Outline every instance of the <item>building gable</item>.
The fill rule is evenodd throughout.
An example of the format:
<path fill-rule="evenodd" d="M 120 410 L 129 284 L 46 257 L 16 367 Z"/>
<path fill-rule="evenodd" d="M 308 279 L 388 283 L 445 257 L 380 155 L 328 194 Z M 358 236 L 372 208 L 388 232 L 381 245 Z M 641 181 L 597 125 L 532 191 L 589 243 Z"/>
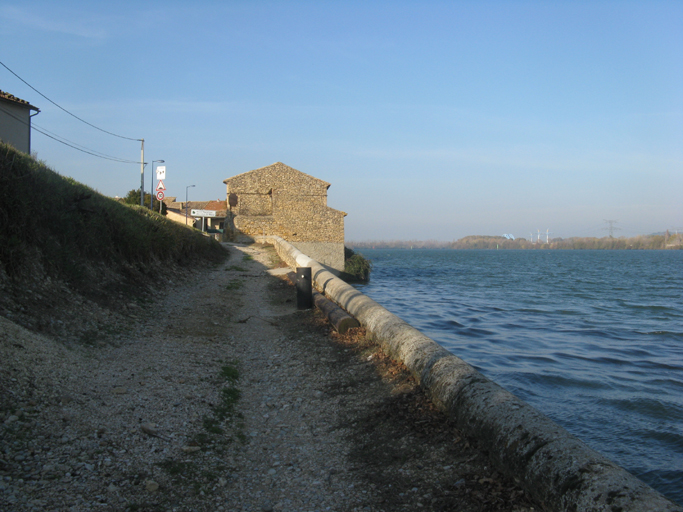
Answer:
<path fill-rule="evenodd" d="M 279 162 L 271 165 L 250 171 L 225 180 L 228 193 L 248 193 L 269 194 L 273 189 L 299 191 L 307 195 L 325 195 L 330 184 Z"/>
<path fill-rule="evenodd" d="M 327 206 L 327 191 L 330 184 L 279 162 L 250 171 L 225 180 L 229 211 L 227 223 L 232 237 L 265 237 L 273 235 L 279 236 L 293 244 L 321 263 L 339 271 L 344 269 L 344 213 Z"/>

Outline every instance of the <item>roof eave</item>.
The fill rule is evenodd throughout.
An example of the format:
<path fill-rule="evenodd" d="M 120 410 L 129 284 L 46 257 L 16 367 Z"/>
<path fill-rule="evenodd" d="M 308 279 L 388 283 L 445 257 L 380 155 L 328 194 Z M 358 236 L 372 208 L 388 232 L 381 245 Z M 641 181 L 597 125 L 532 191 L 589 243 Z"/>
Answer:
<path fill-rule="evenodd" d="M 20 99 L 15 97 L 11 98 L 4 96 L 0 95 L 0 100 L 29 109 L 29 110 L 33 110 L 40 113 L 40 109 L 32 105 L 24 100 L 20 100 Z"/>

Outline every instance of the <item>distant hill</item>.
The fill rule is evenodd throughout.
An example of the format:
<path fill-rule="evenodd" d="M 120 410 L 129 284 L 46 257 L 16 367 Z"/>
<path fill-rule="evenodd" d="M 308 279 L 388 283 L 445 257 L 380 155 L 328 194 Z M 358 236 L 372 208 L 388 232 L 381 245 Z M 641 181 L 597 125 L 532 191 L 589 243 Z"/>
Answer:
<path fill-rule="evenodd" d="M 491 249 L 544 250 L 553 249 L 576 250 L 631 250 L 654 249 L 683 249 L 683 234 L 672 235 L 667 232 L 662 234 L 646 235 L 628 238 L 615 238 L 605 237 L 601 238 L 587 237 L 558 238 L 550 239 L 548 243 L 542 242 L 532 242 L 522 238 L 511 240 L 502 236 L 484 236 L 480 235 L 468 236 L 453 242 L 421 241 L 381 241 L 347 242 L 348 246 L 356 250 L 369 248 L 386 249 L 420 249 L 424 248 L 437 249 Z"/>

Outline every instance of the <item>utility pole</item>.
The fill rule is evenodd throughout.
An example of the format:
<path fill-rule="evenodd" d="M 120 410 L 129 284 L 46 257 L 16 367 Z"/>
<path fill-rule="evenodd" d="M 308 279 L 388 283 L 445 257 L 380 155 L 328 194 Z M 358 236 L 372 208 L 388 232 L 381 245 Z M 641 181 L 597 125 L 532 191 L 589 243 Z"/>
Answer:
<path fill-rule="evenodd" d="M 185 214 L 186 226 L 188 223 L 188 189 L 194 187 L 195 187 L 195 185 L 191 185 L 186 187 L 186 195 L 185 210 Z"/>
<path fill-rule="evenodd" d="M 144 150 L 144 139 L 141 139 L 141 185 L 140 189 L 141 193 L 140 198 L 140 206 L 144 206 Z"/>
<path fill-rule="evenodd" d="M 619 220 L 604 220 L 604 222 L 608 223 L 610 227 L 604 228 L 602 229 L 604 230 L 608 230 L 609 232 L 609 238 L 614 238 L 613 234 L 615 230 L 619 230 L 621 229 L 614 226 L 618 221 Z"/>

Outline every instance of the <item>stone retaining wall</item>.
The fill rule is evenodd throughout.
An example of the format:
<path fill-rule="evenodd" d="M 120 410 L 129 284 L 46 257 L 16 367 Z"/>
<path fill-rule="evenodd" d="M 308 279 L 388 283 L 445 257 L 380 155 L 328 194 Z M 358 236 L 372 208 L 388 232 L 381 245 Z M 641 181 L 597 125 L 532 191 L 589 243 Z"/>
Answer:
<path fill-rule="evenodd" d="M 550 510 L 567 511 L 607 511 L 611 512 L 672 511 L 683 512 L 683 509 L 584 443 L 535 409 L 484 376 L 464 361 L 454 355 L 371 299 L 327 271 L 319 264 L 279 237 L 268 237 L 268 242 L 274 245 L 280 257 L 291 267 L 311 267 L 315 287 L 355 317 L 392 358 L 402 361 L 428 393 L 435 404 L 456 421 L 456 426 L 467 435 L 476 438 L 502 471 L 515 479 L 532 496 Z"/>

